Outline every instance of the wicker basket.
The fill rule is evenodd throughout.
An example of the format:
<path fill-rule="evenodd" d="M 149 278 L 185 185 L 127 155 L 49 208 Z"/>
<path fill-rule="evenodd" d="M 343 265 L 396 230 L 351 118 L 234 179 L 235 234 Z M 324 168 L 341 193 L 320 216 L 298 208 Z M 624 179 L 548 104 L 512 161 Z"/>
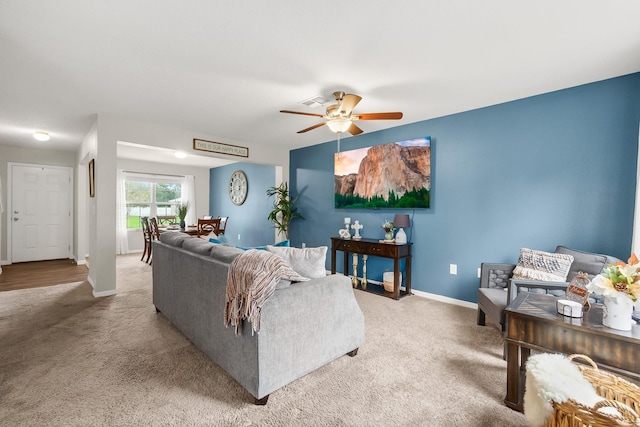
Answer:
<path fill-rule="evenodd" d="M 599 370 L 594 361 L 585 355 L 575 354 L 568 357 L 571 360 L 579 358 L 585 360 L 590 366 L 578 364 L 578 367 L 584 376 L 594 387 L 598 395 L 606 399 L 591 407 L 580 404 L 571 399 L 561 403 L 553 403 L 554 413 L 547 423 L 546 427 L 580 427 L 587 426 L 591 427 L 640 426 L 640 388 L 633 384 L 610 373 Z M 612 407 L 618 410 L 620 416 L 609 415 L 596 410 L 606 407 Z"/>

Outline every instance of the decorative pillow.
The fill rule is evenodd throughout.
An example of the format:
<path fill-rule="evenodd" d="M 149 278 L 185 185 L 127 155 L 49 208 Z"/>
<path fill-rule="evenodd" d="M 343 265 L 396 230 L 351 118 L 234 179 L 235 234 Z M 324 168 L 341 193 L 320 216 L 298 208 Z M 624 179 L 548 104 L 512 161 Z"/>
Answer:
<path fill-rule="evenodd" d="M 603 268 L 607 266 L 607 256 L 593 253 L 586 252 L 568 248 L 563 246 L 557 246 L 555 252 L 558 253 L 570 255 L 574 257 L 572 265 L 568 275 L 568 280 L 570 280 L 579 272 L 587 273 L 590 279 L 593 279 L 596 275 L 600 274 Z"/>
<path fill-rule="evenodd" d="M 224 234 L 217 236 L 215 233 L 211 232 L 209 236 L 209 240 L 211 243 L 218 244 L 228 244 L 229 242 L 227 238 Z"/>
<path fill-rule="evenodd" d="M 237 246 L 237 248 L 244 250 L 256 249 L 257 250 L 267 250 L 267 245 L 262 245 L 264 246 L 251 247 L 247 247 Z M 273 245 L 271 246 L 278 247 L 288 247 L 290 246 L 290 242 L 289 240 L 285 240 L 285 241 L 280 242 Z"/>
<path fill-rule="evenodd" d="M 513 272 L 513 278 L 531 280 L 561 282 L 565 282 L 573 260 L 573 256 L 565 254 L 552 253 L 524 248 L 522 248 L 520 252 L 518 263 Z"/>
<path fill-rule="evenodd" d="M 315 248 L 308 248 L 280 247 L 269 245 L 265 249 L 282 257 L 288 265 L 301 276 L 313 279 L 326 276 L 326 271 L 325 266 L 326 260 L 327 246 L 323 246 Z"/>

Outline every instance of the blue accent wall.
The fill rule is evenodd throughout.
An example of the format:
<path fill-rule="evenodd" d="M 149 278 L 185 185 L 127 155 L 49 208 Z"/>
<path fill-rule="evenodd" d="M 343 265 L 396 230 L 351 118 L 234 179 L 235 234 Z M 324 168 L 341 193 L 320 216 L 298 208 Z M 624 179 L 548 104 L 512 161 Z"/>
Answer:
<path fill-rule="evenodd" d="M 431 209 L 401 211 L 412 217 L 412 230 L 407 233 L 413 243 L 412 287 L 417 290 L 473 302 L 477 302 L 477 270 L 482 262 L 517 262 L 520 247 L 553 251 L 557 245 L 612 255 L 627 260 L 631 249 L 640 113 L 640 72 L 630 75 L 479 109 L 366 134 L 366 122 L 361 123 L 365 134 L 341 139 L 342 151 L 430 135 L 432 139 L 432 178 Z M 340 210 L 333 208 L 333 155 L 336 151 L 336 140 L 326 143 L 290 151 L 290 183 L 292 194 L 300 196 L 298 205 L 306 220 L 291 223 L 290 237 L 294 246 L 304 242 L 309 246 L 330 245 L 330 237 L 337 236 L 345 216 L 364 224 L 362 237 L 383 239 L 382 222 L 400 211 Z M 368 263 L 368 278 L 381 281 L 383 271 L 393 269 L 390 260 L 376 259 Z M 449 275 L 449 264 L 458 264 L 458 275 Z"/>
<path fill-rule="evenodd" d="M 246 247 L 273 244 L 275 239 L 275 232 L 272 223 L 266 218 L 272 209 L 272 201 L 266 194 L 267 189 L 275 185 L 275 166 L 263 165 L 242 162 L 210 169 L 210 197 L 209 214 L 213 216 L 229 216 L 225 235 L 231 244 Z M 248 191 L 246 201 L 238 207 L 230 201 L 228 194 L 228 187 L 231 174 L 237 170 L 241 170 L 246 174 L 248 182 Z"/>

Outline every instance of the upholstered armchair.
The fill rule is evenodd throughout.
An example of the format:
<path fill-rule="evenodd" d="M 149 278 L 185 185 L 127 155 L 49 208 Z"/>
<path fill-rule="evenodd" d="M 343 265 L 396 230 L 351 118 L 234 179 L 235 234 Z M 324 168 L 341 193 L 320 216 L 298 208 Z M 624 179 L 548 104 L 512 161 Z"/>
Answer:
<path fill-rule="evenodd" d="M 567 277 L 567 282 L 560 282 L 514 279 L 512 275 L 516 265 L 512 264 L 503 264 L 481 263 L 481 271 L 480 286 L 478 292 L 478 303 L 477 324 L 485 326 L 487 316 L 493 324 L 503 331 L 505 330 L 505 315 L 504 310 L 508 304 L 516 298 L 519 292 L 546 293 L 560 297 L 565 295 L 566 289 L 573 277 L 580 272 L 587 273 L 590 279 L 601 272 L 603 268 L 620 260 L 614 257 L 575 250 L 562 246 L 558 246 L 555 251 L 556 254 L 572 255 L 573 259 Z M 590 295 L 590 302 L 601 302 L 599 296 Z"/>

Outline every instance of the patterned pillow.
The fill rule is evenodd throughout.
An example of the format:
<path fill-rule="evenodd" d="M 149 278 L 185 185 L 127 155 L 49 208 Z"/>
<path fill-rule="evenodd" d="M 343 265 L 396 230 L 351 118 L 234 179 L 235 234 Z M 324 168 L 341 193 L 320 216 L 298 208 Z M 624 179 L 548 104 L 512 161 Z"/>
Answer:
<path fill-rule="evenodd" d="M 573 256 L 565 254 L 552 253 L 524 248 L 522 248 L 520 252 L 518 263 L 513 272 L 513 278 L 531 280 L 561 282 L 565 282 L 573 260 Z"/>

